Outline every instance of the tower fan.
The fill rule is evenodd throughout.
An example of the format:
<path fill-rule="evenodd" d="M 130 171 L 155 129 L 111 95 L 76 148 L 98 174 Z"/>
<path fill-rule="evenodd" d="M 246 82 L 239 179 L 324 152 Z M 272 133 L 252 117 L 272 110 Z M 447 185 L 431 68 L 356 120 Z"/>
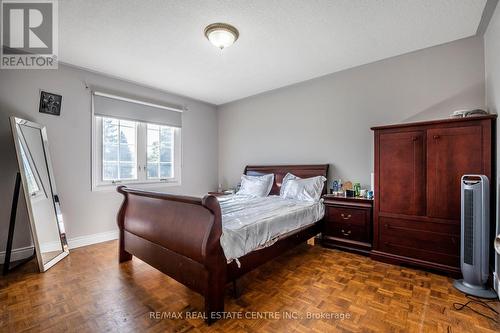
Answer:
<path fill-rule="evenodd" d="M 487 177 L 483 175 L 464 175 L 461 179 L 461 249 L 460 256 L 463 279 L 455 280 L 453 286 L 466 294 L 482 298 L 496 298 L 496 292 L 486 287 L 489 271 L 488 267 L 489 259 L 489 224 L 490 214 L 489 209 L 490 205 L 489 198 L 489 181 Z"/>

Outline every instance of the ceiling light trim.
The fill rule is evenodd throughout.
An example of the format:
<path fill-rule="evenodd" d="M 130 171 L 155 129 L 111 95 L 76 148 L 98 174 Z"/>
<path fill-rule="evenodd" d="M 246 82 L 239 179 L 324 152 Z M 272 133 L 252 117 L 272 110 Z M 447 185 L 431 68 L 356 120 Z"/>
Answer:
<path fill-rule="evenodd" d="M 204 34 L 207 39 L 213 44 L 213 43 L 210 39 L 209 35 L 213 32 L 222 30 L 228 32 L 233 35 L 234 39 L 232 43 L 229 46 L 233 45 L 238 39 L 239 37 L 239 33 L 238 29 L 231 25 L 226 23 L 219 22 L 208 25 L 204 30 Z M 226 48 L 214 44 L 217 47 L 222 48 L 220 49 Z"/>

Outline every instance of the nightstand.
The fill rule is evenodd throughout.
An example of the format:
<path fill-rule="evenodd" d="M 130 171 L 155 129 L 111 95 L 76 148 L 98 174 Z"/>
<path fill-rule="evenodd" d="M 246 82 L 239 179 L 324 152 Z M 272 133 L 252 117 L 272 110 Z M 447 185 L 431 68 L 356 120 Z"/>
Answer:
<path fill-rule="evenodd" d="M 208 194 L 210 195 L 219 196 L 230 195 L 234 194 L 234 192 L 230 192 L 230 190 L 227 190 L 223 191 L 209 191 Z"/>
<path fill-rule="evenodd" d="M 323 196 L 325 207 L 324 227 L 321 238 L 321 242 L 323 246 L 337 248 L 363 254 L 369 254 L 372 247 L 372 218 L 373 200 L 361 198 L 352 198 L 328 195 Z"/>
<path fill-rule="evenodd" d="M 221 196 L 225 194 L 223 192 L 215 191 L 209 191 L 208 194 L 210 195 L 217 196 Z"/>

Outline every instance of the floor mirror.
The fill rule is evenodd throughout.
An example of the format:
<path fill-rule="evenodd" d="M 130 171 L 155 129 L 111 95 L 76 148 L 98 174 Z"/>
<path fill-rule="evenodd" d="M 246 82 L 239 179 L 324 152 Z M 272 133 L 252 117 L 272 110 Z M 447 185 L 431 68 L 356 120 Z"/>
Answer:
<path fill-rule="evenodd" d="M 24 195 L 29 218 L 33 242 L 40 272 L 44 272 L 69 254 L 59 199 L 56 187 L 50 158 L 46 127 L 36 123 L 15 117 L 11 117 L 10 119 L 21 179 L 22 191 Z"/>

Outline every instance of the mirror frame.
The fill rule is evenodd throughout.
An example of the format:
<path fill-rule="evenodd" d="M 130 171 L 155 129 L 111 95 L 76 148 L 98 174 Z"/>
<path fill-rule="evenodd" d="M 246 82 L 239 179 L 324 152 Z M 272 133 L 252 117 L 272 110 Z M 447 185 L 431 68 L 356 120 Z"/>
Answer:
<path fill-rule="evenodd" d="M 12 133 L 16 152 L 16 156 L 21 177 L 23 190 L 30 223 L 30 227 L 40 272 L 44 272 L 46 271 L 69 254 L 66 236 L 65 232 L 61 232 L 60 225 L 64 225 L 61 211 L 60 202 L 55 200 L 54 197 L 58 197 L 53 172 L 49 151 L 48 139 L 47 134 L 46 127 L 37 123 L 29 121 L 14 116 L 10 117 Z M 44 264 L 38 239 L 36 226 L 29 193 L 24 189 L 28 189 L 28 184 L 25 170 L 21 155 L 21 148 L 18 139 L 19 134 L 18 125 L 26 125 L 40 130 L 42 142 L 48 173 L 53 204 L 55 212 L 57 226 L 59 233 L 59 238 L 61 242 L 62 251 L 61 253 Z"/>

